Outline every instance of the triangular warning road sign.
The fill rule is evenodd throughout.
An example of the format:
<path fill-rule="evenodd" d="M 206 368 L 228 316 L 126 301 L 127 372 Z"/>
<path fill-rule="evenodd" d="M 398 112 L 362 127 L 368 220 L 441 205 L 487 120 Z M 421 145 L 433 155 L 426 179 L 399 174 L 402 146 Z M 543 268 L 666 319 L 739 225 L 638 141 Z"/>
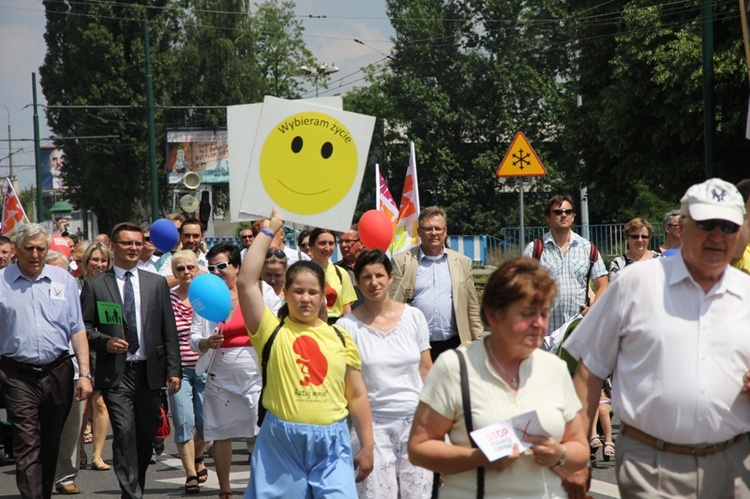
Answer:
<path fill-rule="evenodd" d="M 518 132 L 496 173 L 497 177 L 520 177 L 545 176 L 547 172 L 525 136 L 522 132 Z"/>

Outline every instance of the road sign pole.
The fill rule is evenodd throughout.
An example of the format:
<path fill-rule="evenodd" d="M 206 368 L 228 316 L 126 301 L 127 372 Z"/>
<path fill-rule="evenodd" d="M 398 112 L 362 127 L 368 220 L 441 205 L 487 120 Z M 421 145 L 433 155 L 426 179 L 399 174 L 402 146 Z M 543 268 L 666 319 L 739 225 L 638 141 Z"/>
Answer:
<path fill-rule="evenodd" d="M 519 251 L 521 255 L 525 247 L 524 222 L 524 177 L 518 177 L 519 189 L 520 220 L 519 245 Z"/>

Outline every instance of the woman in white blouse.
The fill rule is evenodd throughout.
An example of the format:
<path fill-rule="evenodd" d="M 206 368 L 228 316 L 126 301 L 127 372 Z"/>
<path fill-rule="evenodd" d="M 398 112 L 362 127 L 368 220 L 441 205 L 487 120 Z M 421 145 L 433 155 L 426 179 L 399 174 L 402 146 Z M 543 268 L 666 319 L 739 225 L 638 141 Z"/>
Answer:
<path fill-rule="evenodd" d="M 373 432 L 376 441 L 373 472 L 362 482 L 357 484 L 359 498 L 429 498 L 431 493 L 433 474 L 410 463 L 407 455 L 406 444 L 424 379 L 432 365 L 429 349 L 429 332 L 425 317 L 418 309 L 391 300 L 388 291 L 393 278 L 392 263 L 380 249 L 365 250 L 358 258 L 354 268 L 355 277 L 364 297 L 364 303 L 338 321 L 337 325 L 347 330 L 357 344 L 362 361 L 362 374 L 366 385 L 373 416 Z M 352 431 L 352 445 L 355 454 L 359 448 L 356 433 Z"/>

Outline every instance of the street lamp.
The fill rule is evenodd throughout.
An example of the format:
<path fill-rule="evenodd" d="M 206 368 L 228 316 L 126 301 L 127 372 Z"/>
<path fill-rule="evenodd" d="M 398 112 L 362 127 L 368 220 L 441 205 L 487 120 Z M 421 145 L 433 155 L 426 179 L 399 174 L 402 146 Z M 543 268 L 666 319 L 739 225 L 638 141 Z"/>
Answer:
<path fill-rule="evenodd" d="M 7 129 L 8 131 L 8 149 L 9 171 L 9 176 L 12 182 L 13 180 L 13 167 L 12 154 L 13 156 L 12 147 L 12 137 L 11 130 L 10 113 L 8 107 L 3 104 L 0 104 L 6 111 L 8 123 Z"/>
<path fill-rule="evenodd" d="M 310 75 L 315 77 L 315 81 L 316 99 L 318 96 L 318 81 L 320 76 L 325 75 L 332 74 L 338 72 L 339 68 L 334 65 L 328 66 L 324 64 L 320 64 L 317 68 L 311 68 L 305 65 L 298 67 L 297 70 L 300 74 Z"/>

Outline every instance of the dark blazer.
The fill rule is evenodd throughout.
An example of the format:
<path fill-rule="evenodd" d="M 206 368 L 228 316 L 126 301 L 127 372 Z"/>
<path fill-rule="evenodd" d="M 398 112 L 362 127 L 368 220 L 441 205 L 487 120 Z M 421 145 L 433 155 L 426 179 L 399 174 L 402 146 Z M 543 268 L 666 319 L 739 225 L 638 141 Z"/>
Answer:
<path fill-rule="evenodd" d="M 156 390 L 164 386 L 168 377 L 181 377 L 181 365 L 178 335 L 167 282 L 163 276 L 146 271 L 138 270 L 140 294 L 141 328 L 146 345 L 148 385 L 151 389 Z M 96 353 L 96 368 L 94 374 L 95 389 L 107 389 L 117 387 L 125 368 L 126 354 L 114 354 L 107 351 L 107 342 L 112 337 L 125 338 L 124 329 L 121 324 L 101 322 L 97 303 L 117 303 L 122 308 L 123 303 L 116 280 L 114 269 L 110 269 L 105 272 L 86 280 L 81 295 L 82 311 L 87 332 L 90 350 Z"/>

